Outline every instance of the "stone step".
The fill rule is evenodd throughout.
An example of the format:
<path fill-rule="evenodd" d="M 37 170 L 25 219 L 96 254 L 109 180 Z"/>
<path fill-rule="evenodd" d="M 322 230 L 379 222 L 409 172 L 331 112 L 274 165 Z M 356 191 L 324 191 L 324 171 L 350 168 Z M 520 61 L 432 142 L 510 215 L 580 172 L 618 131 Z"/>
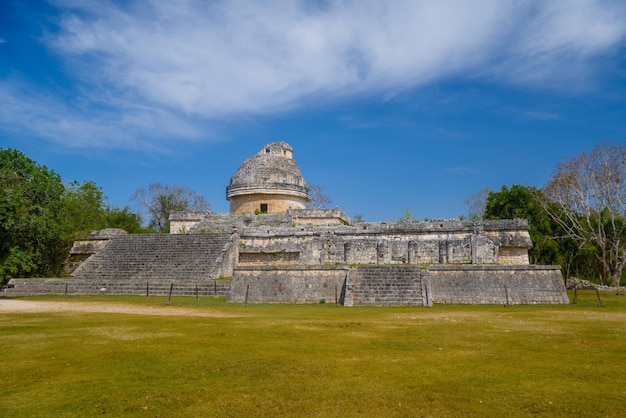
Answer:
<path fill-rule="evenodd" d="M 355 269 L 352 292 L 353 298 L 353 305 L 401 305 L 422 306 L 424 302 L 422 291 L 421 272 L 419 266 L 360 266 Z"/>
<path fill-rule="evenodd" d="M 200 280 L 212 278 L 218 270 L 219 261 L 230 239 L 231 234 L 225 233 L 185 235 L 187 234 L 167 235 L 148 234 L 142 235 L 124 235 L 111 240 L 97 253 L 91 257 L 75 270 L 72 276 L 77 279 L 115 279 L 122 278 L 148 280 L 155 279 L 168 279 L 176 281 L 193 280 Z"/>

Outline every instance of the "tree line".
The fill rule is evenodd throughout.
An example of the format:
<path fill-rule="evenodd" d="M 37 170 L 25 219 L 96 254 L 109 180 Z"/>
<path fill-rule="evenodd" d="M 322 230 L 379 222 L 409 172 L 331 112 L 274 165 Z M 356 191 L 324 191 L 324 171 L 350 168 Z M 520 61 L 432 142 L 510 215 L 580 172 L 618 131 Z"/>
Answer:
<path fill-rule="evenodd" d="M 137 190 L 131 199 L 136 203 L 138 210 L 132 210 L 129 206 L 121 207 L 107 204 L 102 190 L 92 181 L 64 183 L 58 174 L 32 160 L 18 150 L 0 148 L 0 285 L 13 277 L 44 277 L 59 276 L 62 272 L 63 263 L 73 242 L 87 237 L 90 231 L 107 228 L 121 228 L 130 233 L 145 233 L 168 232 L 169 226 L 167 220 L 170 212 L 186 210 L 209 211 L 210 207 L 204 198 L 185 186 L 172 186 L 155 183 Z"/>

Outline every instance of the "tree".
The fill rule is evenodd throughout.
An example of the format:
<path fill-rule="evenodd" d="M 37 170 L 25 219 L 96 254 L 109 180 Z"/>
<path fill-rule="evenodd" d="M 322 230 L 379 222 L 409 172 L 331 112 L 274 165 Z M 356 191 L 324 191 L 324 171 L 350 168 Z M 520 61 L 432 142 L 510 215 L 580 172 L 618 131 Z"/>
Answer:
<path fill-rule="evenodd" d="M 177 211 L 210 211 L 210 206 L 203 196 L 198 194 L 185 185 L 171 186 L 158 183 L 151 183 L 147 188 L 141 188 L 136 191 L 131 198 L 148 216 L 149 222 L 148 227 L 158 232 L 169 232 L 169 213 Z"/>
<path fill-rule="evenodd" d="M 474 220 L 478 220 L 483 219 L 487 202 L 487 199 L 489 195 L 493 190 L 489 188 L 485 188 L 471 195 L 464 203 L 468 206 L 468 213 L 469 219 Z"/>
<path fill-rule="evenodd" d="M 329 196 L 325 194 L 322 186 L 315 184 L 310 184 L 307 189 L 309 196 L 309 200 L 306 204 L 307 209 L 316 209 L 327 208 L 332 205 L 332 201 Z"/>
<path fill-rule="evenodd" d="M 555 221 L 560 225 L 570 238 L 577 242 L 580 248 L 595 247 L 596 256 L 601 268 L 601 279 L 603 283 L 611 282 L 615 287 L 619 285 L 626 259 L 626 146 L 609 143 L 600 143 L 590 152 L 584 152 L 570 159 L 565 160 L 558 164 L 554 174 L 543 190 L 547 198 L 543 207 Z"/>
<path fill-rule="evenodd" d="M 56 219 L 64 189 L 61 178 L 53 171 L 36 163 L 15 149 L 0 149 L 0 282 L 5 282 L 9 277 L 35 275 L 45 275 L 51 273 L 55 266 L 60 265 L 64 256 L 62 243 L 62 232 Z"/>
<path fill-rule="evenodd" d="M 398 222 L 405 223 L 416 222 L 415 218 L 413 216 L 411 209 L 406 208 L 402 210 L 402 215 L 398 220 Z"/>
<path fill-rule="evenodd" d="M 129 233 L 138 233 L 145 232 L 141 225 L 142 220 L 140 215 L 132 212 L 129 207 L 121 208 L 110 206 L 105 203 L 106 198 L 101 189 L 92 181 L 86 181 L 81 184 L 73 180 L 65 189 L 58 216 L 64 239 L 69 249 L 73 241 L 87 237 L 90 231 L 108 228 L 120 228 L 125 230 Z"/>
<path fill-rule="evenodd" d="M 492 191 L 488 194 L 485 204 L 484 219 L 527 219 L 529 223 L 529 234 L 533 243 L 533 248 L 528 252 L 532 263 L 541 264 L 561 264 L 559 243 L 554 240 L 555 232 L 555 227 L 557 227 L 545 211 L 541 203 L 544 199 L 542 191 L 532 186 L 513 185 L 509 188 L 503 185 L 499 192 Z"/>
<path fill-rule="evenodd" d="M 355 214 L 353 217 L 353 222 L 356 223 L 361 223 L 365 222 L 364 219 L 363 215 L 359 213 L 360 214 Z"/>
<path fill-rule="evenodd" d="M 132 212 L 130 208 L 127 206 L 123 208 L 113 206 L 107 208 L 104 228 L 120 228 L 129 233 L 139 233 L 146 232 L 142 225 L 142 217 L 137 213 Z"/>
<path fill-rule="evenodd" d="M 74 240 L 84 238 L 92 230 L 110 227 L 121 227 L 130 232 L 141 232 L 141 217 L 131 212 L 129 208 L 120 209 L 106 205 L 104 196 L 100 188 L 92 181 L 86 181 L 81 184 L 75 181 L 64 186 L 61 178 L 53 171 L 39 165 L 19 151 L 12 149 L 0 149 L 0 285 L 11 277 L 46 276 L 55 276 L 61 272 L 63 263 Z"/>
<path fill-rule="evenodd" d="M 59 211 L 58 217 L 64 238 L 71 244 L 74 240 L 85 238 L 90 231 L 104 228 L 106 222 L 107 212 L 104 200 L 105 198 L 101 189 L 92 181 L 86 181 L 81 184 L 75 181 L 66 186 L 62 199 L 62 204 Z"/>

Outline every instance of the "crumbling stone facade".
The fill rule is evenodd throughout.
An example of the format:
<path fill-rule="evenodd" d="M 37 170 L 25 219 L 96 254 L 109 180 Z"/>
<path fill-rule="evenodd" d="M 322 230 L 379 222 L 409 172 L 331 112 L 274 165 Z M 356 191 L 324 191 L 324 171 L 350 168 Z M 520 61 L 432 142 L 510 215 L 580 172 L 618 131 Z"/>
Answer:
<path fill-rule="evenodd" d="M 569 303 L 560 270 L 557 266 L 529 266 L 528 251 L 532 246 L 527 220 L 468 221 L 454 220 L 436 220 L 428 222 L 355 223 L 340 209 L 303 209 L 308 198 L 304 181 L 292 157 L 292 149 L 288 144 L 281 142 L 267 145 L 256 155 L 245 161 L 232 178 L 227 190 L 227 197 L 231 202 L 231 214 L 196 213 L 186 212 L 170 214 L 170 235 L 129 235 L 117 230 L 96 232 L 86 240 L 76 242 L 71 251 L 72 266 L 77 266 L 68 281 L 13 281 L 12 292 L 19 294 L 43 292 L 70 286 L 78 292 L 90 293 L 89 282 L 93 283 L 92 293 L 99 293 L 106 288 L 113 292 L 142 293 L 142 283 L 162 290 L 169 281 L 181 293 L 196 291 L 218 293 L 217 283 L 231 302 L 268 303 L 302 303 L 335 302 L 347 305 L 393 305 L 430 306 L 434 303 Z M 229 283 L 228 291 L 224 291 L 224 283 Z"/>

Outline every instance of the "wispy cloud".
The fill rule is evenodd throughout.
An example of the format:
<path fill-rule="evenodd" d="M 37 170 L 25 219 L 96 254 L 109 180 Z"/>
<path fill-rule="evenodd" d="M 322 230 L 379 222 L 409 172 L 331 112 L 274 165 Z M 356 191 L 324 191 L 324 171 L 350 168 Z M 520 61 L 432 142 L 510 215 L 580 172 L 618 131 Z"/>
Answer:
<path fill-rule="evenodd" d="M 19 130 L 21 134 L 37 139 L 49 140 L 64 146 L 76 148 L 129 148 L 150 151 L 159 151 L 160 146 L 175 139 L 195 139 L 206 133 L 192 123 L 166 110 L 156 107 L 151 108 L 132 103 L 117 102 L 118 106 L 114 107 L 96 109 L 92 106 L 82 107 L 76 104 L 68 104 L 53 95 L 38 91 L 18 80 L 13 79 L 8 82 L 0 82 L 0 118 L 0 127 L 7 131 Z"/>
<path fill-rule="evenodd" d="M 0 39 L 0 44 L 8 43 L 7 42 L 5 39 L 1 38 Z"/>
<path fill-rule="evenodd" d="M 59 113 L 53 120 L 36 111 L 46 128 L 41 134 L 57 141 L 67 130 L 80 129 L 87 143 L 109 143 L 107 137 L 118 137 L 125 145 L 161 133 L 152 126 L 153 121 L 172 121 L 165 132 L 190 139 L 199 136 L 193 118 L 204 120 L 248 114 L 264 114 L 301 107 L 310 101 L 331 100 L 357 94 L 390 94 L 451 77 L 481 77 L 495 82 L 518 83 L 542 87 L 560 83 L 563 79 L 583 79 L 593 75 L 595 58 L 624 46 L 626 35 L 626 3 L 619 1 L 574 0 L 566 2 L 485 0 L 476 2 L 443 0 L 435 2 L 354 0 L 321 2 L 272 0 L 264 2 L 212 2 L 184 0 L 119 3 L 57 0 L 61 13 L 58 31 L 44 38 L 48 46 L 63 62 L 82 92 L 107 90 L 111 99 L 84 92 L 79 99 L 89 107 L 87 113 L 68 104 L 56 107 Z M 38 107 L 26 96 L 14 95 L 11 100 L 24 106 Z M 71 113 L 67 126 L 58 122 Z M 119 111 L 120 96 L 125 106 Z"/>

